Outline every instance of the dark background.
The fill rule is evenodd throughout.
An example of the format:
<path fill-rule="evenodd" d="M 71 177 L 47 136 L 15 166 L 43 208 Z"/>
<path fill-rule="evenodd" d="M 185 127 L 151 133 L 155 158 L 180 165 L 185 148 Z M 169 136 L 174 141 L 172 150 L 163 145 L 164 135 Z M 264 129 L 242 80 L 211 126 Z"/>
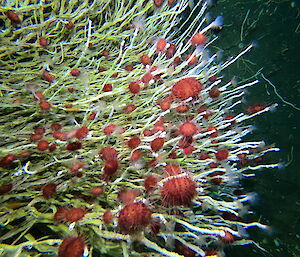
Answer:
<path fill-rule="evenodd" d="M 245 182 L 246 190 L 257 192 L 259 196 L 256 205 L 250 208 L 256 212 L 252 218 L 271 226 L 271 231 L 265 231 L 254 229 L 250 231 L 250 236 L 264 248 L 266 252 L 260 250 L 253 246 L 241 247 L 227 247 L 226 252 L 226 257 L 258 257 L 262 256 L 283 257 L 300 257 L 300 140 L 299 135 L 300 111 L 285 103 L 275 94 L 274 89 L 259 75 L 260 84 L 250 89 L 245 99 L 245 105 L 258 104 L 264 104 L 269 105 L 275 103 L 279 104 L 275 111 L 267 113 L 255 119 L 254 124 L 257 129 L 248 138 L 252 140 L 256 139 L 263 140 L 268 144 L 275 144 L 282 151 L 267 156 L 269 163 L 281 162 L 283 167 L 279 169 L 263 170 L 258 172 L 256 177 Z M 264 75 L 274 84 L 279 95 L 286 101 L 292 103 L 300 109 L 300 1 L 279 0 L 275 1 L 262 0 L 252 1 L 240 0 L 240 2 L 232 0 L 223 0 L 216 3 L 210 10 L 214 16 L 222 14 L 224 18 L 224 26 L 219 38 L 217 45 L 224 50 L 224 58 L 237 54 L 254 40 L 257 40 L 257 47 L 225 72 L 225 76 L 228 80 L 235 74 L 240 79 L 250 77 L 261 68 Z M 244 21 L 243 32 L 241 39 L 241 28 Z"/>

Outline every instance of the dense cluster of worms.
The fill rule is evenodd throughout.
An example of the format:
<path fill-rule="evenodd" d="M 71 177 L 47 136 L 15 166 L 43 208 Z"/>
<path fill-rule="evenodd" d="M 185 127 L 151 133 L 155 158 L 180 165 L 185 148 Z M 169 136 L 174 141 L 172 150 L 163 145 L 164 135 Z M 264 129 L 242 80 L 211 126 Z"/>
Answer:
<path fill-rule="evenodd" d="M 252 49 L 251 44 L 237 56 L 224 60 L 208 50 L 222 28 L 222 16 L 210 21 L 205 14 L 209 7 L 207 1 L 199 1 L 193 7 L 190 1 L 124 0 L 48 1 L 31 0 L 27 1 L 12 1 L 1 7 L 0 54 L 0 92 L 1 96 L 0 113 L 0 202 L 0 250 L 6 256 L 56 256 L 63 257 L 106 256 L 222 256 L 225 245 L 256 244 L 247 237 L 246 229 L 255 226 L 264 229 L 268 227 L 257 222 L 246 222 L 247 203 L 253 199 L 253 194 L 247 194 L 239 182 L 245 177 L 253 176 L 256 170 L 277 167 L 277 164 L 265 164 L 264 155 L 278 148 L 266 146 L 263 141 L 244 141 L 243 137 L 253 130 L 249 120 L 275 107 L 260 104 L 244 107 L 242 100 L 246 88 L 258 84 L 258 80 L 240 83 L 235 80 L 223 81 L 222 71 Z"/>

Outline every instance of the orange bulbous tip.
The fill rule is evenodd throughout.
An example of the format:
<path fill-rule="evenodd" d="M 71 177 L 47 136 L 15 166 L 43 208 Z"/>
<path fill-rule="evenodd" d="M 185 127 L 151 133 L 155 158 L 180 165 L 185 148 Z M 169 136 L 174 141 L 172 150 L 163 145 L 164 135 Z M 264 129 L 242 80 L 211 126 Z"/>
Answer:
<path fill-rule="evenodd" d="M 186 137 L 190 137 L 194 136 L 197 132 L 197 127 L 195 123 L 191 122 L 184 122 L 179 128 L 179 130 L 180 134 Z"/>
<path fill-rule="evenodd" d="M 205 44 L 207 39 L 205 35 L 201 33 L 196 33 L 191 39 L 191 44 L 196 46 L 200 45 L 204 45 Z"/>

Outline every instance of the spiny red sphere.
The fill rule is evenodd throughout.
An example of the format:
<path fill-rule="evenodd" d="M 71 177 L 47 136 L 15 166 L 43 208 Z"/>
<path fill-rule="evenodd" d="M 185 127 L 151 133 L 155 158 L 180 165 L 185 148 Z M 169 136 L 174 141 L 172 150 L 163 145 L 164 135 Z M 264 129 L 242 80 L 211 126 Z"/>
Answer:
<path fill-rule="evenodd" d="M 186 137 L 190 137 L 196 134 L 197 132 L 197 127 L 195 123 L 191 122 L 184 122 L 179 128 L 179 130 L 180 134 Z"/>
<path fill-rule="evenodd" d="M 191 77 L 189 78 L 184 78 L 180 80 L 174 84 L 171 90 L 173 95 L 180 99 L 187 99 L 190 97 L 197 98 L 202 88 L 202 84 L 196 79 Z"/>
<path fill-rule="evenodd" d="M 189 206 L 191 202 L 196 195 L 197 193 L 196 189 L 196 185 L 194 181 L 186 175 L 182 176 L 178 176 L 170 177 L 164 182 L 160 192 L 163 202 L 168 206 L 178 206 L 182 205 L 185 206 Z"/>
<path fill-rule="evenodd" d="M 149 207 L 140 201 L 128 204 L 120 211 L 118 219 L 118 224 L 120 229 L 122 233 L 128 234 L 132 234 L 141 231 L 147 226 L 150 224 L 151 218 L 151 211 Z"/>
<path fill-rule="evenodd" d="M 164 138 L 162 138 L 158 137 L 160 138 L 155 138 L 155 139 L 151 141 L 150 146 L 152 150 L 152 151 L 156 152 L 162 148 L 164 144 L 165 141 Z"/>
<path fill-rule="evenodd" d="M 58 257 L 82 257 L 84 251 L 85 245 L 84 241 L 82 237 L 70 237 L 63 240 L 59 248 L 58 255 Z"/>

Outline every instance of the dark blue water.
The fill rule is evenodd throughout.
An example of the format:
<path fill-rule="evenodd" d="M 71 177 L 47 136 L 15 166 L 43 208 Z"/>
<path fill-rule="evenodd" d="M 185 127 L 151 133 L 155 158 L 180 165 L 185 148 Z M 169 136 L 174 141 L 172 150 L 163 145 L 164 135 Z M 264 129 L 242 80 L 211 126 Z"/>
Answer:
<path fill-rule="evenodd" d="M 250 231 L 251 237 L 255 239 L 267 252 L 262 251 L 254 247 L 230 247 L 227 251 L 226 257 L 258 257 L 262 256 L 283 257 L 300 257 L 300 140 L 299 136 L 300 112 L 288 104 L 283 102 L 275 92 L 274 88 L 260 76 L 257 77 L 261 80 L 260 85 L 251 89 L 246 99 L 248 104 L 264 104 L 269 105 L 273 103 L 279 104 L 275 111 L 257 118 L 254 125 L 258 128 L 250 138 L 264 139 L 268 145 L 273 143 L 282 150 L 267 157 L 269 162 L 281 162 L 285 164 L 282 169 L 266 170 L 258 172 L 256 177 L 247 181 L 245 185 L 249 191 L 256 191 L 259 195 L 258 203 L 251 208 L 255 211 L 255 216 L 263 223 L 271 226 L 272 230 L 268 232 L 257 230 Z M 223 15 L 226 23 L 220 35 L 219 46 L 223 48 L 226 56 L 235 55 L 244 47 L 254 40 L 258 40 L 258 47 L 246 56 L 225 74 L 229 77 L 235 74 L 240 78 L 249 77 L 254 74 L 261 68 L 263 73 L 274 85 L 278 94 L 286 101 L 300 107 L 300 15 L 299 2 L 279 0 L 275 1 L 238 1 L 218 1 L 217 5 L 210 10 L 214 13 Z"/>

